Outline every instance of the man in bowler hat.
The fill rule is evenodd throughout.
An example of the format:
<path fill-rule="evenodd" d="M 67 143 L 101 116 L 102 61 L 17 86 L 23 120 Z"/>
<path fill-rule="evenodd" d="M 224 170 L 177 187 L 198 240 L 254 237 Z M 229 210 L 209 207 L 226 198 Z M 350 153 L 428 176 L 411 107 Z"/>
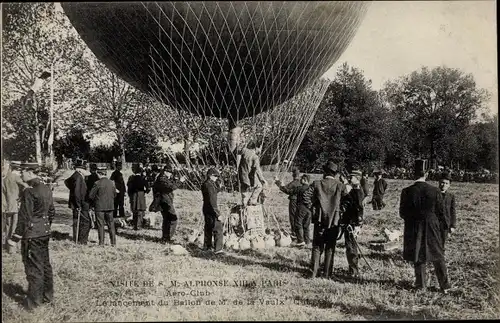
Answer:
<path fill-rule="evenodd" d="M 445 233 L 449 228 L 445 217 L 443 200 L 441 191 L 437 188 L 427 183 L 426 180 L 428 175 L 427 160 L 416 160 L 414 169 L 416 181 L 410 186 L 403 189 L 401 194 L 399 215 L 404 221 L 403 256 L 404 260 L 412 262 L 414 266 L 415 276 L 415 287 L 418 289 L 426 290 L 427 286 L 426 271 L 426 263 L 432 262 L 434 266 L 436 275 L 438 281 L 442 292 L 446 294 L 450 288 L 445 261 L 444 244 Z"/>
<path fill-rule="evenodd" d="M 91 175 L 86 169 L 85 165 L 82 160 L 76 160 L 74 165 L 75 171 L 71 176 L 64 181 L 65 185 L 70 190 L 68 203 L 73 212 L 73 241 L 82 244 L 87 244 L 88 237 L 90 232 L 91 222 L 89 211 L 89 206 L 87 192 L 88 188 L 84 177 Z"/>
<path fill-rule="evenodd" d="M 325 278 L 330 278 L 333 270 L 333 259 L 336 241 L 339 232 L 340 208 L 341 197 L 346 194 L 345 186 L 339 179 L 339 174 L 338 165 L 332 161 L 328 161 L 323 167 L 324 175 L 323 179 L 314 181 L 310 186 L 312 207 L 313 209 L 312 221 L 314 225 L 313 247 L 312 254 L 312 278 L 317 277 L 319 269 L 321 253 L 325 253 L 323 276 Z"/>

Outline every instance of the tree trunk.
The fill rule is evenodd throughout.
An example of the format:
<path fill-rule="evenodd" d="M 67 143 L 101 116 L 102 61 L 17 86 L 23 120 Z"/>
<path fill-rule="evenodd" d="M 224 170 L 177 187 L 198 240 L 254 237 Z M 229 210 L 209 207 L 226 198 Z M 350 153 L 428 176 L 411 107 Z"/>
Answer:
<path fill-rule="evenodd" d="M 38 115 L 38 111 L 36 95 L 34 93 L 33 95 L 33 107 L 35 115 L 35 137 L 36 161 L 38 164 L 42 164 L 42 158 L 41 139 L 39 126 Z"/>
<path fill-rule="evenodd" d="M 120 129 L 117 132 L 117 139 L 119 146 L 121 154 L 120 158 L 122 163 L 123 167 L 125 167 L 126 160 L 125 155 L 125 145 L 123 135 Z"/>

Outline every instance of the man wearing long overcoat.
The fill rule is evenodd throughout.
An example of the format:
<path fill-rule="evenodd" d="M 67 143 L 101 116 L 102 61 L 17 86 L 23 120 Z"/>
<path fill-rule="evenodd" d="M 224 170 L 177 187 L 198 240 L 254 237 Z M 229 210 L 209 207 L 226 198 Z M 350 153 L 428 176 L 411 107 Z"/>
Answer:
<path fill-rule="evenodd" d="M 110 176 L 110 180 L 114 181 L 116 189 L 118 191 L 114 201 L 114 209 L 113 216 L 114 218 L 118 217 L 124 218 L 125 216 L 124 202 L 126 190 L 126 187 L 122 172 L 121 173 L 122 167 L 122 163 L 117 161 L 115 164 L 116 168 Z"/>
<path fill-rule="evenodd" d="M 443 199 L 439 189 L 425 182 L 428 174 L 425 160 L 417 160 L 415 163 L 415 176 L 416 180 L 414 184 L 402 190 L 400 202 L 400 217 L 404 219 L 404 239 L 403 258 L 413 263 L 416 277 L 415 284 L 416 289 L 427 289 L 426 268 L 426 263 L 432 262 L 434 266 L 436 274 L 441 290 L 446 294 L 450 288 L 445 261 L 444 246 L 445 233 L 448 229 L 445 217 Z"/>
<path fill-rule="evenodd" d="M 134 164 L 133 167 L 134 175 L 130 176 L 127 183 L 127 189 L 129 196 L 130 206 L 133 217 L 134 230 L 138 230 L 143 227 L 143 220 L 145 213 L 146 208 L 147 210 L 146 203 L 145 194 L 149 193 L 150 189 L 148 182 L 144 175 L 142 173 L 142 167 L 138 164 Z"/>
<path fill-rule="evenodd" d="M 113 181 L 112 181 L 106 177 L 106 170 L 98 170 L 97 175 L 98 173 L 99 178 L 90 191 L 89 196 L 95 211 L 98 233 L 99 245 L 104 245 L 105 238 L 104 233 L 105 233 L 104 226 L 107 225 L 110 238 L 110 244 L 115 247 L 116 243 L 116 234 L 115 225 L 113 217 L 114 203 L 114 199 L 116 195 L 116 189 Z"/>
<path fill-rule="evenodd" d="M 338 166 L 330 160 L 323 166 L 324 174 L 324 178 L 313 182 L 310 187 L 313 212 L 312 221 L 314 225 L 313 247 L 312 254 L 312 278 L 317 277 L 319 268 L 321 255 L 324 251 L 325 255 L 323 276 L 330 279 L 333 269 L 333 259 L 336 241 L 339 232 L 340 208 L 341 197 L 346 193 L 345 186 L 339 179 Z"/>
<path fill-rule="evenodd" d="M 66 186 L 70 191 L 69 196 L 68 205 L 73 211 L 73 241 L 83 244 L 86 244 L 90 233 L 91 221 L 89 213 L 89 207 L 85 177 L 91 174 L 85 169 L 85 165 L 81 160 L 77 160 L 75 164 L 75 172 L 67 179 L 64 182 Z M 78 236 L 78 242 L 77 239 L 77 234 Z"/>

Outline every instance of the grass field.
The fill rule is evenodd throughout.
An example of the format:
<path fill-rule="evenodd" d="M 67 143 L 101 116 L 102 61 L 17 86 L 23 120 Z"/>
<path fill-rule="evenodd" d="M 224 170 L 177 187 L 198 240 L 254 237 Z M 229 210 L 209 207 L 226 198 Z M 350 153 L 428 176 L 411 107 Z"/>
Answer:
<path fill-rule="evenodd" d="M 55 189 L 57 217 L 52 229 L 57 232 L 50 244 L 51 260 L 54 270 L 55 298 L 52 304 L 37 309 L 31 313 L 23 311 L 19 303 L 27 287 L 23 264 L 19 254 L 3 254 L 2 285 L 2 322 L 119 321 L 232 320 L 348 320 L 415 319 L 487 319 L 500 318 L 499 301 L 499 206 L 498 185 L 483 184 L 453 183 L 451 190 L 457 197 L 457 230 L 447 243 L 446 252 L 449 275 L 455 290 L 447 296 L 436 291 L 420 292 L 412 291 L 413 271 L 411 265 L 402 260 L 401 251 L 382 252 L 369 249 L 369 242 L 381 239 L 380 230 L 384 227 L 401 230 L 403 223 L 398 214 L 399 196 L 402 188 L 409 185 L 410 181 L 388 180 L 387 207 L 376 214 L 371 209 L 366 211 L 366 223 L 358 239 L 363 251 L 374 270 L 373 273 L 361 259 L 362 280 L 358 283 L 345 279 L 347 263 L 343 246 L 336 248 L 335 271 L 340 280 L 306 279 L 311 250 L 291 248 L 277 248 L 260 251 L 230 251 L 218 256 L 188 246 L 189 256 L 167 255 L 166 246 L 156 243 L 162 232 L 158 230 L 145 230 L 138 233 L 127 229 L 118 230 L 117 248 L 97 246 L 97 231 L 92 229 L 89 246 L 76 246 L 69 240 L 70 226 L 70 211 L 62 197 L 67 198 L 67 193 L 61 186 Z M 201 221 L 201 192 L 176 191 L 175 203 L 180 219 L 177 235 L 184 239 Z M 266 204 L 269 212 L 273 212 L 284 227 L 288 228 L 286 196 L 271 186 Z M 222 286 L 206 286 L 208 281 L 228 280 Z M 224 201 L 233 197 L 225 196 L 220 199 L 224 210 Z M 272 174 L 267 174 L 271 184 Z M 123 286 L 125 281 L 133 286 Z"/>

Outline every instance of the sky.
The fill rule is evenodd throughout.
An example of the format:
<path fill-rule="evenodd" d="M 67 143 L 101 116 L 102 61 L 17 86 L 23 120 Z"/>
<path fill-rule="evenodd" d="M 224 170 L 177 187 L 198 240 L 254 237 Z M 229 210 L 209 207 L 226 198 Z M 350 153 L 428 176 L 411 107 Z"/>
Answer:
<path fill-rule="evenodd" d="M 433 67 L 444 65 L 453 68 L 458 68 L 473 75 L 478 87 L 487 89 L 493 95 L 488 105 L 491 113 L 498 113 L 496 9 L 496 1 L 377 1 L 371 3 L 364 20 L 360 26 L 356 35 L 347 49 L 332 68 L 324 75 L 333 78 L 339 66 L 345 62 L 364 71 L 365 77 L 372 80 L 374 89 L 380 89 L 386 81 L 391 80 L 418 70 L 423 66 Z"/>

